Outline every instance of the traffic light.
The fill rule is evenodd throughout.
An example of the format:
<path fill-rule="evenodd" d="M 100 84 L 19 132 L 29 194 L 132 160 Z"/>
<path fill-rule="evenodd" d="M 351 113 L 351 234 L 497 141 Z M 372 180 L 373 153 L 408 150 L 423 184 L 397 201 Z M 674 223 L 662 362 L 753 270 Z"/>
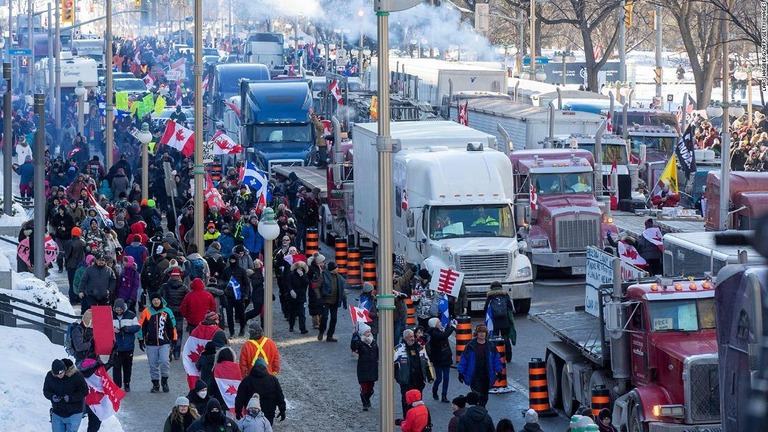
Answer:
<path fill-rule="evenodd" d="M 61 17 L 60 21 L 63 23 L 74 23 L 74 0 L 62 0 L 61 7 Z"/>
<path fill-rule="evenodd" d="M 142 4 L 142 0 L 134 0 L 134 3 L 137 8 L 141 8 Z"/>
<path fill-rule="evenodd" d="M 625 27 L 629 29 L 632 25 L 632 16 L 633 4 L 633 0 L 628 0 L 625 2 L 624 9 L 625 13 L 624 14 Z"/>

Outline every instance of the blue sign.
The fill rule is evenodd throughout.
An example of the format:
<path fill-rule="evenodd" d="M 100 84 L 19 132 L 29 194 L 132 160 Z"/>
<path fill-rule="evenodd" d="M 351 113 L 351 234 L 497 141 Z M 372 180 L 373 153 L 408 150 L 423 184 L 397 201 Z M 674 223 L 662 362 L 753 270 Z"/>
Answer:
<path fill-rule="evenodd" d="M 29 56 L 33 53 L 31 49 L 13 48 L 8 50 L 11 56 Z"/>
<path fill-rule="evenodd" d="M 538 65 L 542 65 L 547 64 L 549 63 L 549 59 L 545 57 L 536 57 L 536 59 L 535 63 Z M 523 60 L 523 65 L 530 65 L 530 57 L 524 57 Z"/>

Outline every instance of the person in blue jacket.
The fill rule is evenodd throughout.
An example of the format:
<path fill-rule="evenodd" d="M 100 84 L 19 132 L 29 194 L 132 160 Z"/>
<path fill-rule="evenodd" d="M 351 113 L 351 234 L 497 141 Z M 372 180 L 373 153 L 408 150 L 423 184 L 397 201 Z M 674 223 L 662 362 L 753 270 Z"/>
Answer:
<path fill-rule="evenodd" d="M 258 216 L 252 213 L 249 217 L 249 223 L 244 225 L 242 231 L 244 245 L 249 252 L 253 260 L 255 261 L 263 251 L 265 240 L 258 231 Z M 267 262 L 266 258 L 264 261 Z"/>
<path fill-rule="evenodd" d="M 130 392 L 130 383 L 132 374 L 133 356 L 137 332 L 141 339 L 141 328 L 134 312 L 126 308 L 125 300 L 118 298 L 114 301 L 113 312 L 113 326 L 115 337 L 116 353 L 114 357 L 113 370 L 113 380 L 118 387 L 122 387 L 126 392 Z"/>
<path fill-rule="evenodd" d="M 230 225 L 225 223 L 221 226 L 220 235 L 217 240 L 221 246 L 220 252 L 222 256 L 227 260 L 231 254 L 233 249 L 235 246 L 235 239 L 231 232 Z"/>
<path fill-rule="evenodd" d="M 32 157 L 28 156 L 24 159 L 24 163 L 16 167 L 15 171 L 20 176 L 19 185 L 19 193 L 22 198 L 29 197 L 33 197 L 33 189 L 34 167 Z"/>
<path fill-rule="evenodd" d="M 485 325 L 481 324 L 476 326 L 473 338 L 466 346 L 460 358 L 457 369 L 459 382 L 469 385 L 471 390 L 480 394 L 480 405 L 484 407 L 488 400 L 489 391 L 495 381 L 499 378 L 503 368 L 500 356 L 494 344 L 488 342 L 489 330 Z"/>

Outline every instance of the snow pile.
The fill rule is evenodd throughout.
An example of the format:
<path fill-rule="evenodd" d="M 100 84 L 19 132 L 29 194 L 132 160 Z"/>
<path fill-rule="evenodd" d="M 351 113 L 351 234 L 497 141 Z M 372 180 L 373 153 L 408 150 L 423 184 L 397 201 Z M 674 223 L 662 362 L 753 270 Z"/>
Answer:
<path fill-rule="evenodd" d="M 15 266 L 12 266 L 11 261 L 11 257 L 15 257 L 15 252 L 11 249 L 6 249 L 1 251 L 6 253 L 0 253 L 0 272 L 5 272 L 13 270 Z"/>
<path fill-rule="evenodd" d="M 6 294 L 18 299 L 33 303 L 71 315 L 75 314 L 74 310 L 69 300 L 68 296 L 59 291 L 57 284 L 51 280 L 43 281 L 35 278 L 33 274 L 25 272 L 21 273 L 12 272 L 12 277 L 13 281 L 11 290 L 3 290 L 2 293 Z M 42 318 L 33 318 L 41 322 Z"/>
<path fill-rule="evenodd" d="M 23 222 L 29 219 L 27 211 L 20 203 L 14 202 L 12 205 L 12 210 L 11 214 L 0 214 L 0 226 L 16 226 L 20 227 Z M 0 196 L 0 213 L 2 213 L 2 205 L 3 201 Z"/>
<path fill-rule="evenodd" d="M 34 330 L 3 327 L 0 333 L 0 346 L 3 346 L 3 366 L 0 371 L 0 404 L 3 408 L 0 412 L 0 430 L 23 430 L 46 431 L 51 429 L 49 414 L 51 403 L 43 396 L 42 389 L 46 374 L 50 371 L 51 364 L 54 359 L 67 357 L 63 347 L 50 343 L 42 333 Z M 118 419 L 113 416 L 102 424 L 101 432 L 122 432 L 123 430 Z M 80 432 L 87 431 L 87 419 L 82 420 Z"/>

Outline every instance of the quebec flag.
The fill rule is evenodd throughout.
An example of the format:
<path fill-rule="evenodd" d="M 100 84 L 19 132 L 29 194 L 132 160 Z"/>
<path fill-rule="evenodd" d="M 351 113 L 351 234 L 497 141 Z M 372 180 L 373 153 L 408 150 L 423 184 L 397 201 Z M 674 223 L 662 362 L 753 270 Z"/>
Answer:
<path fill-rule="evenodd" d="M 442 299 L 438 305 L 439 314 L 443 327 L 447 327 L 450 321 L 449 304 L 448 297 L 444 294 Z"/>
<path fill-rule="evenodd" d="M 485 325 L 488 329 L 489 335 L 493 333 L 494 329 L 494 326 L 492 317 L 491 313 L 491 309 L 489 306 L 486 310 L 485 323 Z"/>
<path fill-rule="evenodd" d="M 271 191 L 269 185 L 269 176 L 267 172 L 258 169 L 252 162 L 248 161 L 241 175 L 240 182 L 247 185 L 255 194 L 259 203 L 264 205 L 271 201 Z"/>
<path fill-rule="evenodd" d="M 241 300 L 242 296 L 242 292 L 240 283 L 232 276 L 231 277 L 227 286 L 232 288 L 233 293 L 236 300 Z"/>

